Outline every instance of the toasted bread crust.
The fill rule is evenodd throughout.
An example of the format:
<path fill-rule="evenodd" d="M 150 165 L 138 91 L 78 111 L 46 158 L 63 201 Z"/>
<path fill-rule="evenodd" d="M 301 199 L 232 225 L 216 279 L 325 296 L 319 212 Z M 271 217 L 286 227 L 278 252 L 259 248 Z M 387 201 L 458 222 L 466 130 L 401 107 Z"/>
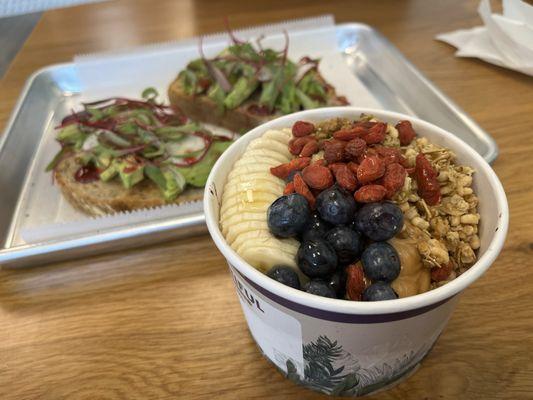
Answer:
<path fill-rule="evenodd" d="M 168 94 L 170 102 L 181 109 L 185 115 L 191 119 L 208 123 L 226 128 L 234 132 L 243 133 L 279 115 L 259 116 L 249 113 L 244 106 L 239 107 L 233 110 L 225 110 L 225 112 L 221 113 L 216 102 L 204 95 L 192 96 L 185 93 L 179 80 L 176 78 L 169 87 Z"/>
<path fill-rule="evenodd" d="M 176 78 L 169 87 L 168 94 L 171 104 L 178 107 L 191 119 L 216 125 L 221 126 L 237 133 L 244 133 L 270 120 L 281 116 L 282 114 L 278 112 L 271 115 L 262 116 L 250 113 L 247 108 L 251 103 L 248 101 L 239 107 L 233 110 L 226 110 L 221 114 L 217 104 L 211 99 L 205 95 L 200 95 L 194 96 L 186 94 L 178 78 Z M 347 104 L 338 98 L 335 89 L 329 85 L 327 87 L 328 106 L 343 105 Z"/>
<path fill-rule="evenodd" d="M 118 179 L 105 182 L 99 180 L 88 183 L 78 183 L 73 176 L 80 166 L 73 155 L 61 161 L 56 168 L 54 174 L 55 181 L 68 201 L 77 209 L 85 213 L 95 216 L 117 212 L 162 206 L 168 204 L 178 204 L 202 199 L 204 189 L 196 188 L 189 188 L 179 195 L 176 200 L 170 203 L 166 202 L 155 184 L 147 179 L 139 183 L 130 189 L 126 189 Z"/>

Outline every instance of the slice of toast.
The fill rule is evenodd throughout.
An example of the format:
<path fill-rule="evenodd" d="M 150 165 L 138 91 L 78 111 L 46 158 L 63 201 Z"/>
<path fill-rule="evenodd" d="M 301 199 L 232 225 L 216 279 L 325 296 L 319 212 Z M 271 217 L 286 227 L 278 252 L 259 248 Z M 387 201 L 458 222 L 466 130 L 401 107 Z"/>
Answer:
<path fill-rule="evenodd" d="M 165 201 L 158 188 L 150 179 L 145 179 L 128 190 L 117 178 L 107 182 L 99 180 L 88 183 L 80 183 L 73 177 L 80 166 L 75 157 L 71 156 L 62 160 L 55 169 L 54 176 L 56 184 L 60 187 L 62 193 L 75 208 L 85 213 L 95 216 L 103 215 L 121 211 L 128 211 L 165 205 L 170 203 Z M 178 204 L 203 199 L 203 189 L 189 187 L 170 204 Z"/>
<path fill-rule="evenodd" d="M 215 125 L 221 126 L 237 133 L 244 133 L 272 119 L 283 115 L 279 112 L 269 115 L 258 115 L 248 111 L 249 106 L 255 102 L 248 100 L 235 109 L 221 112 L 217 103 L 205 95 L 188 95 L 183 88 L 180 81 L 177 77 L 170 85 L 168 91 L 168 96 L 171 104 L 181 109 L 183 113 L 193 120 L 209 123 Z M 327 85 L 327 106 L 336 106 L 347 105 L 346 100 L 342 97 L 338 97 L 335 90 L 332 86 Z"/>
<path fill-rule="evenodd" d="M 247 102 L 234 110 L 228 110 L 221 112 L 217 103 L 205 95 L 188 95 L 183 89 L 180 80 L 176 78 L 169 87 L 168 92 L 170 103 L 175 106 L 179 107 L 190 119 L 224 127 L 234 132 L 243 133 L 279 115 L 275 115 L 261 116 L 252 114 L 247 111 Z"/>

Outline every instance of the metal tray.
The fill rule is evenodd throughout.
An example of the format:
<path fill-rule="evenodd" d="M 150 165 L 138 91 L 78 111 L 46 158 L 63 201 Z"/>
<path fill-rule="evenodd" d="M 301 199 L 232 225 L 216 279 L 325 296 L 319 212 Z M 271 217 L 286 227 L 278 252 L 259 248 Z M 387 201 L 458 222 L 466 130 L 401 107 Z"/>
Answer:
<path fill-rule="evenodd" d="M 22 212 L 22 206 L 35 166 L 35 155 L 54 118 L 68 113 L 75 103 L 72 97 L 80 91 L 81 85 L 73 63 L 49 66 L 34 73 L 27 82 L 0 141 L 0 187 L 4 188 L 1 196 L 0 219 L 0 241 L 3 245 L 0 251 L 0 265 L 4 267 L 27 266 L 80 257 L 115 250 L 158 242 L 206 232 L 204 217 L 201 212 L 182 217 L 127 226 L 82 237 L 31 244 L 16 245 L 13 233 Z M 337 36 L 338 50 L 344 57 L 350 69 L 374 96 L 383 108 L 405 113 L 424 119 L 452 132 L 468 143 L 490 163 L 497 157 L 497 147 L 493 139 L 456 105 L 420 73 L 392 44 L 373 28 L 363 24 L 350 23 L 337 25 Z"/>

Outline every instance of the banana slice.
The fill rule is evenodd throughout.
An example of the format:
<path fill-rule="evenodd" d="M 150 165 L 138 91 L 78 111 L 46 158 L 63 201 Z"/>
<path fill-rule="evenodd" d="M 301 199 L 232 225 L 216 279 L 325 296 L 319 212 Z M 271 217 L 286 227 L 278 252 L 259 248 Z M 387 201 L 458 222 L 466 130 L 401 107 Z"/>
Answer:
<path fill-rule="evenodd" d="M 222 199 L 222 205 L 220 211 L 221 219 L 224 214 L 229 212 L 232 206 L 230 204 L 247 203 L 256 202 L 254 201 L 268 202 L 270 201 L 270 205 L 276 198 L 280 197 L 280 192 L 277 188 L 267 189 L 255 190 L 248 188 L 243 189 L 239 186 L 235 187 L 232 187 Z M 267 200 L 267 199 L 271 198 L 267 196 L 273 196 L 274 200 Z M 270 182 L 265 182 L 263 183 L 267 184 Z M 225 203 L 228 202 L 228 205 Z"/>
<path fill-rule="evenodd" d="M 255 173 L 259 173 L 263 176 L 266 176 L 265 171 L 266 171 L 275 178 L 278 182 L 284 182 L 280 178 L 273 176 L 270 172 L 270 168 L 274 165 L 270 164 L 261 162 L 257 162 L 253 163 L 241 164 L 239 165 L 235 164 L 234 168 L 228 175 L 228 179 L 231 180 L 235 177 L 241 177 L 248 178 L 251 174 Z"/>
<path fill-rule="evenodd" d="M 241 192 L 227 199 L 222 205 L 220 211 L 221 214 L 224 214 L 230 211 L 232 208 L 250 204 L 254 207 L 252 204 L 257 203 L 266 203 L 271 204 L 279 197 L 275 194 L 266 192 L 256 192 L 250 191 L 248 192 Z M 250 196 L 247 195 L 249 192 Z"/>
<path fill-rule="evenodd" d="M 266 220 L 264 221 L 245 221 L 236 224 L 232 226 L 228 227 L 228 231 L 226 237 L 226 239 L 231 245 L 239 235 L 252 231 L 259 230 L 268 230 L 268 224 Z"/>
<path fill-rule="evenodd" d="M 252 221 L 264 222 L 266 219 L 265 213 L 261 212 L 262 213 L 254 212 L 246 212 L 244 213 L 238 213 L 225 218 L 221 220 L 222 234 L 226 235 L 228 231 L 230 226 L 245 221 L 245 220 Z"/>
<path fill-rule="evenodd" d="M 282 131 L 271 130 L 266 132 L 263 136 L 263 138 L 272 140 L 276 140 L 287 147 L 290 140 L 292 135 L 289 133 Z"/>
<path fill-rule="evenodd" d="M 252 140 L 248 146 L 248 149 L 265 148 L 278 152 L 286 157 L 290 159 L 291 155 L 289 151 L 287 146 L 277 141 L 273 140 L 268 140 L 260 138 L 258 139 Z"/>
<path fill-rule="evenodd" d="M 243 249 L 242 249 L 239 255 L 250 264 L 264 273 L 268 272 L 273 266 L 279 265 L 283 265 L 291 267 L 296 270 L 297 270 L 295 255 L 285 253 L 274 247 L 248 247 Z"/>
<path fill-rule="evenodd" d="M 308 280 L 298 269 L 296 263 L 296 256 L 299 246 L 299 242 L 293 238 L 281 239 L 273 236 L 268 229 L 267 216 L 268 207 L 283 193 L 285 182 L 270 173 L 270 168 L 289 161 L 293 158 L 288 149 L 288 144 L 292 136 L 291 130 L 275 131 L 267 131 L 263 136 L 252 141 L 242 156 L 234 165 L 228 176 L 222 197 L 222 202 L 220 210 L 220 224 L 222 232 L 230 246 L 245 260 L 259 270 L 266 272 L 272 267 L 278 265 L 285 265 L 291 267 L 299 274 L 302 283 Z"/>
<path fill-rule="evenodd" d="M 271 246 L 279 248 L 280 251 L 284 251 L 290 254 L 295 254 L 298 250 L 299 244 L 297 240 L 291 238 L 279 239 L 273 236 L 268 229 L 258 229 L 246 232 L 239 235 L 233 242 L 231 246 L 238 252 L 244 247 L 259 246 L 264 247 Z"/>
<path fill-rule="evenodd" d="M 262 179 L 254 179 L 250 181 L 240 182 L 231 182 L 231 186 L 227 186 L 224 193 L 222 199 L 222 203 L 237 193 L 245 192 L 248 198 L 253 198 L 253 194 L 256 192 L 265 192 L 274 194 L 280 197 L 284 189 L 284 185 L 270 180 L 260 178 Z"/>
<path fill-rule="evenodd" d="M 238 206 L 233 207 L 226 212 L 222 221 L 226 222 L 231 219 L 235 216 L 244 215 L 245 213 L 249 214 L 252 213 L 265 214 L 264 218 L 266 222 L 266 213 L 265 209 L 267 209 L 271 203 L 265 202 L 260 203 L 260 202 L 255 203 L 242 204 Z"/>
<path fill-rule="evenodd" d="M 255 175 L 251 175 L 250 178 L 242 177 L 243 181 L 235 179 L 235 182 L 231 182 L 231 184 L 228 188 L 228 194 L 225 198 L 223 195 L 223 199 L 228 198 L 229 195 L 233 194 L 232 190 L 236 190 L 241 192 L 252 191 L 262 191 L 272 193 L 281 196 L 285 186 L 284 184 L 267 176 Z"/>
<path fill-rule="evenodd" d="M 243 159 L 250 160 L 260 160 L 264 158 L 273 159 L 278 162 L 273 165 L 277 165 L 291 161 L 286 156 L 275 151 L 267 148 L 257 148 L 248 150 L 247 151 Z"/>
<path fill-rule="evenodd" d="M 234 168 L 238 168 L 242 166 L 246 166 L 247 165 L 260 163 L 269 165 L 271 167 L 277 166 L 284 163 L 286 161 L 280 161 L 272 157 L 266 156 L 261 156 L 247 157 L 239 160 L 235 163 Z M 282 159 L 285 160 L 284 156 Z"/>

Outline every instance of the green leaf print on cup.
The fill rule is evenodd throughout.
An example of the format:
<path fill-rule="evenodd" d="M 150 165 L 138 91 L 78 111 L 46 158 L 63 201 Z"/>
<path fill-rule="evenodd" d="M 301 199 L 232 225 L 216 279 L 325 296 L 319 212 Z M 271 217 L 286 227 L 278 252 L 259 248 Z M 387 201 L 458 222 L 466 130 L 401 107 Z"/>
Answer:
<path fill-rule="evenodd" d="M 337 396 L 361 396 L 383 388 L 400 379 L 414 369 L 429 349 L 425 346 L 418 351 L 406 354 L 390 363 L 384 363 L 380 366 L 373 366 L 369 368 L 361 368 L 353 356 L 342 348 L 337 341 L 333 341 L 326 336 L 320 335 L 316 340 L 303 345 L 304 371 L 303 379 L 298 373 L 295 365 L 290 359 L 286 360 L 286 374 L 287 378 L 310 389 Z"/>

